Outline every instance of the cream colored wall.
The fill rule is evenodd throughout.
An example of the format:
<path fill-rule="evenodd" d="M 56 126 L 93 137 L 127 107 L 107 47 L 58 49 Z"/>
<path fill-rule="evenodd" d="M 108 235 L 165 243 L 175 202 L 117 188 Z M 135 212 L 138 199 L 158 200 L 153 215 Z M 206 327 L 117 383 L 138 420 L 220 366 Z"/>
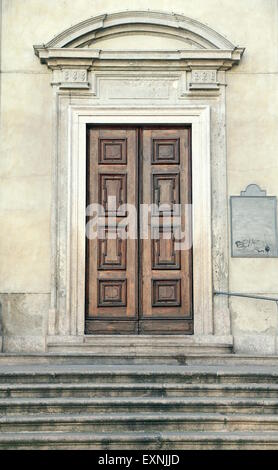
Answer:
<path fill-rule="evenodd" d="M 102 13 L 128 9 L 150 9 L 182 13 L 208 25 L 228 38 L 235 44 L 247 47 L 242 63 L 227 73 L 227 121 L 228 183 L 229 195 L 236 195 L 251 182 L 257 183 L 271 195 L 278 195 L 278 160 L 277 156 L 278 140 L 278 0 L 123 0 L 119 2 L 111 0 L 2 0 L 2 52 L 1 123 L 2 127 L 0 171 L 0 289 L 3 306 L 4 330 L 6 334 L 6 349 L 28 348 L 35 343 L 37 349 L 43 349 L 50 280 L 50 205 L 52 110 L 52 90 L 50 84 L 51 77 L 45 66 L 41 65 L 33 52 L 33 45 L 44 43 L 71 25 L 88 18 Z M 233 331 L 236 335 L 236 345 L 239 350 L 274 352 L 274 341 L 277 334 L 278 307 L 273 303 L 232 298 L 231 303 Z M 278 260 L 250 259 L 230 259 L 230 289 L 234 291 L 278 295 Z"/>
<path fill-rule="evenodd" d="M 255 5 L 248 15 L 243 14 L 244 23 L 237 28 L 231 40 L 236 36 L 246 49 L 242 64 L 227 73 L 227 125 L 228 189 L 229 195 L 236 195 L 250 183 L 255 182 L 267 191 L 268 195 L 278 196 L 278 160 L 277 156 L 278 140 L 278 17 L 278 2 L 265 0 L 261 2 L 230 2 L 234 4 L 242 3 Z M 258 352 L 277 353 L 276 337 L 278 333 L 278 303 L 232 297 L 230 302 L 232 325 L 236 348 L 242 352 L 253 353 Z M 230 258 L 230 291 L 242 292 L 278 297 L 278 259 L 248 259 Z"/>

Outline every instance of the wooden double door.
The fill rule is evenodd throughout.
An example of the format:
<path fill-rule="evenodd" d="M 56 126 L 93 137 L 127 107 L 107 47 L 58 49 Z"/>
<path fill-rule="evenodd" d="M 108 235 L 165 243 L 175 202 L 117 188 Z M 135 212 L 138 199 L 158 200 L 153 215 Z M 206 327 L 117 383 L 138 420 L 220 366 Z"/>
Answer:
<path fill-rule="evenodd" d="M 86 248 L 86 334 L 193 334 L 192 279 L 192 250 L 189 243 L 185 248 L 178 245 L 183 243 L 182 233 L 188 235 L 191 230 L 190 216 L 191 188 L 190 129 L 185 127 L 130 126 L 118 127 L 88 127 L 87 140 L 88 155 L 87 168 L 87 205 L 99 204 L 98 237 L 87 236 Z M 87 227 L 92 223 L 95 212 L 87 217 Z M 181 232 L 175 226 L 177 220 Z"/>

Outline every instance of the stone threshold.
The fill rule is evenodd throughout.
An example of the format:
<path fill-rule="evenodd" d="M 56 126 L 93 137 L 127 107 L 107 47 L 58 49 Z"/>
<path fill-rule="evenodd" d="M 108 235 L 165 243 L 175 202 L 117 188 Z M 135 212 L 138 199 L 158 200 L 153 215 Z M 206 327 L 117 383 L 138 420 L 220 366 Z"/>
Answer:
<path fill-rule="evenodd" d="M 233 336 L 215 336 L 211 335 L 205 336 L 159 335 L 84 335 L 82 336 L 48 336 L 46 343 L 48 352 L 73 352 L 78 353 L 87 352 L 96 355 L 121 355 L 141 357 L 141 356 L 158 357 L 162 357 L 184 356 L 184 354 L 202 353 L 221 354 L 232 353 L 233 345 Z"/>

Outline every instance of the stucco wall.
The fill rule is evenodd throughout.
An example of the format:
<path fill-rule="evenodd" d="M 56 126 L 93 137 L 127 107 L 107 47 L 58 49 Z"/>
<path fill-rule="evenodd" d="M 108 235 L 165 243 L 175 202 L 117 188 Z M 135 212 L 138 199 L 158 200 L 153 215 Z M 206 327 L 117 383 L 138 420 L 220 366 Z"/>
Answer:
<path fill-rule="evenodd" d="M 51 187 L 52 103 L 51 74 L 34 55 L 33 45 L 44 43 L 71 25 L 98 14 L 127 9 L 150 9 L 181 13 L 206 24 L 224 35 L 235 44 L 246 47 L 242 63 L 227 73 L 227 147 L 228 187 L 229 195 L 236 195 L 250 183 L 255 182 L 272 195 L 278 195 L 278 161 L 277 157 L 278 139 L 278 1 L 272 0 L 122 0 L 120 4 L 114 0 L 47 0 L 2 0 L 1 115 L 0 206 L 0 290 L 6 350 L 27 349 L 43 349 L 50 287 L 50 209 Z M 232 298 L 230 302 L 232 317 L 233 332 L 237 351 L 274 353 L 277 333 L 278 309 L 276 303 Z M 230 259 L 230 290 L 238 292 L 277 295 L 278 259 Z"/>

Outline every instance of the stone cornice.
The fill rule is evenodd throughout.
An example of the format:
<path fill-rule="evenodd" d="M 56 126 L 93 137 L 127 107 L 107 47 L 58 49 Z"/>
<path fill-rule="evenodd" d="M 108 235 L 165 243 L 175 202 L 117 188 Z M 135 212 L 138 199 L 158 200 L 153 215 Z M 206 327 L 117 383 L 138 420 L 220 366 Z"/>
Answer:
<path fill-rule="evenodd" d="M 129 50 L 98 50 L 94 49 L 50 48 L 45 47 L 36 47 L 36 52 L 42 63 L 47 64 L 49 68 L 74 67 L 85 67 L 88 69 L 94 66 L 98 66 L 130 69 L 144 66 L 145 69 L 159 66 L 163 68 L 163 63 L 167 63 L 167 67 L 181 67 L 189 69 L 204 67 L 214 68 L 217 70 L 227 70 L 234 65 L 239 63 L 244 50 L 241 48 L 235 48 L 231 50 L 164 50 L 133 51 Z"/>
<path fill-rule="evenodd" d="M 231 60 L 235 63 L 239 62 L 244 51 L 244 48 L 235 48 L 232 50 L 170 50 L 119 50 L 108 50 L 69 48 L 48 48 L 45 46 L 35 46 L 35 50 L 37 55 L 43 64 L 52 59 L 71 59 L 114 60 L 196 60 L 200 59 L 207 60 Z"/>

